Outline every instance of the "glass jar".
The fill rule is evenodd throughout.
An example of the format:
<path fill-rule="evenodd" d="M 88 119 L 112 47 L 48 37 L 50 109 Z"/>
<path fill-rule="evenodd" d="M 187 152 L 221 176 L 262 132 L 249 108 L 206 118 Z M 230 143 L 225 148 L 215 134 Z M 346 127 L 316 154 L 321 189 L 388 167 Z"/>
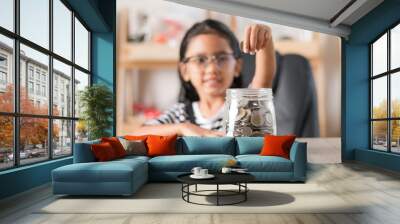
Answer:
<path fill-rule="evenodd" d="M 264 134 L 271 134 L 276 135 L 276 121 L 273 100 L 272 89 L 268 88 L 254 89 L 238 88 L 236 89 L 227 89 L 225 105 L 224 124 L 225 131 L 227 136 L 235 137 L 240 136 L 264 136 Z"/>

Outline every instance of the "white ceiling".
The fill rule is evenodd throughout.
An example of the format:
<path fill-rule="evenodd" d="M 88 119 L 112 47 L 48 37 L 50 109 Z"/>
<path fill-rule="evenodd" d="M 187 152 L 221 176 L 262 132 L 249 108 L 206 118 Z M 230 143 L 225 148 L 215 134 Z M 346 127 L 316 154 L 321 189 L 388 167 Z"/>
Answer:
<path fill-rule="evenodd" d="M 296 0 L 254 0 L 250 1 L 236 0 L 225 0 L 229 2 L 242 3 L 258 7 L 273 9 L 284 12 L 321 19 L 328 20 L 334 16 L 338 12 L 348 3 L 352 0 Z"/>
<path fill-rule="evenodd" d="M 173 2 L 234 15 L 251 18 L 293 27 L 319 32 L 345 37 L 349 35 L 351 31 L 350 27 L 363 16 L 380 4 L 384 0 L 246 0 L 166 0 Z M 347 9 L 339 12 L 348 5 Z"/>

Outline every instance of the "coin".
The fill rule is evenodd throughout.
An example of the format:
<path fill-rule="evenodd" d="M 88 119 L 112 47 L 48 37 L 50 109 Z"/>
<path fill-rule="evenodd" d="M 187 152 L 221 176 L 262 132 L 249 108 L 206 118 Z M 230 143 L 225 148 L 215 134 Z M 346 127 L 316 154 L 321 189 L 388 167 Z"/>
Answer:
<path fill-rule="evenodd" d="M 239 108 L 238 113 L 236 117 L 236 121 L 244 121 L 249 119 L 250 115 L 251 112 L 247 109 L 243 108 Z"/>
<path fill-rule="evenodd" d="M 251 128 L 246 126 L 247 127 L 243 127 L 242 130 L 242 135 L 244 136 L 248 136 L 252 135 L 252 131 L 253 132 Z"/>
<path fill-rule="evenodd" d="M 262 126 L 265 122 L 265 120 L 264 115 L 265 115 L 262 111 L 256 110 L 251 113 L 251 124 L 252 124 L 257 127 Z"/>

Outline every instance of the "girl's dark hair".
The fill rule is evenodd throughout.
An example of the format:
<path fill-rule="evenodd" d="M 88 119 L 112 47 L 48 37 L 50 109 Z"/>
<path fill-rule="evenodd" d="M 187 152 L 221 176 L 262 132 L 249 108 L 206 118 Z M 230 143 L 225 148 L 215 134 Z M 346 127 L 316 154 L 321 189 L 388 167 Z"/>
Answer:
<path fill-rule="evenodd" d="M 181 62 L 185 59 L 186 55 L 187 48 L 192 38 L 198 35 L 205 34 L 215 34 L 220 36 L 224 38 L 228 41 L 229 45 L 233 51 L 234 57 L 239 59 L 241 56 L 241 52 L 238 40 L 230 29 L 224 24 L 216 20 L 210 19 L 205 20 L 194 24 L 186 33 L 183 38 L 181 42 L 179 53 L 179 61 Z M 200 100 L 196 90 L 190 81 L 184 81 L 178 67 L 179 78 L 181 82 L 182 86 L 179 94 L 179 102 L 189 103 L 194 102 Z M 240 74 L 239 76 L 234 78 L 233 82 L 230 88 L 242 88 L 242 79 Z"/>

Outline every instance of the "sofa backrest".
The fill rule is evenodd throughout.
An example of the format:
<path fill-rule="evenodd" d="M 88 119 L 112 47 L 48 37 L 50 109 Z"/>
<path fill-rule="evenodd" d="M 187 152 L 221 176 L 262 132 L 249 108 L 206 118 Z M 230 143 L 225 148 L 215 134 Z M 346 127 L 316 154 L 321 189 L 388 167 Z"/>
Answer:
<path fill-rule="evenodd" d="M 235 143 L 234 138 L 230 137 L 202 137 L 186 136 L 178 139 L 177 144 L 177 154 L 187 154 L 191 155 L 198 154 L 218 154 L 235 155 Z"/>
<path fill-rule="evenodd" d="M 96 161 L 94 155 L 91 150 L 91 145 L 100 143 L 100 140 L 94 140 L 92 141 L 88 141 L 79 143 L 75 143 L 74 148 L 73 159 L 73 163 L 77 163 L 94 162 Z"/>
<path fill-rule="evenodd" d="M 236 137 L 236 147 L 235 151 L 236 155 L 251 154 L 259 154 L 263 146 L 264 140 L 264 138 L 262 137 Z"/>

